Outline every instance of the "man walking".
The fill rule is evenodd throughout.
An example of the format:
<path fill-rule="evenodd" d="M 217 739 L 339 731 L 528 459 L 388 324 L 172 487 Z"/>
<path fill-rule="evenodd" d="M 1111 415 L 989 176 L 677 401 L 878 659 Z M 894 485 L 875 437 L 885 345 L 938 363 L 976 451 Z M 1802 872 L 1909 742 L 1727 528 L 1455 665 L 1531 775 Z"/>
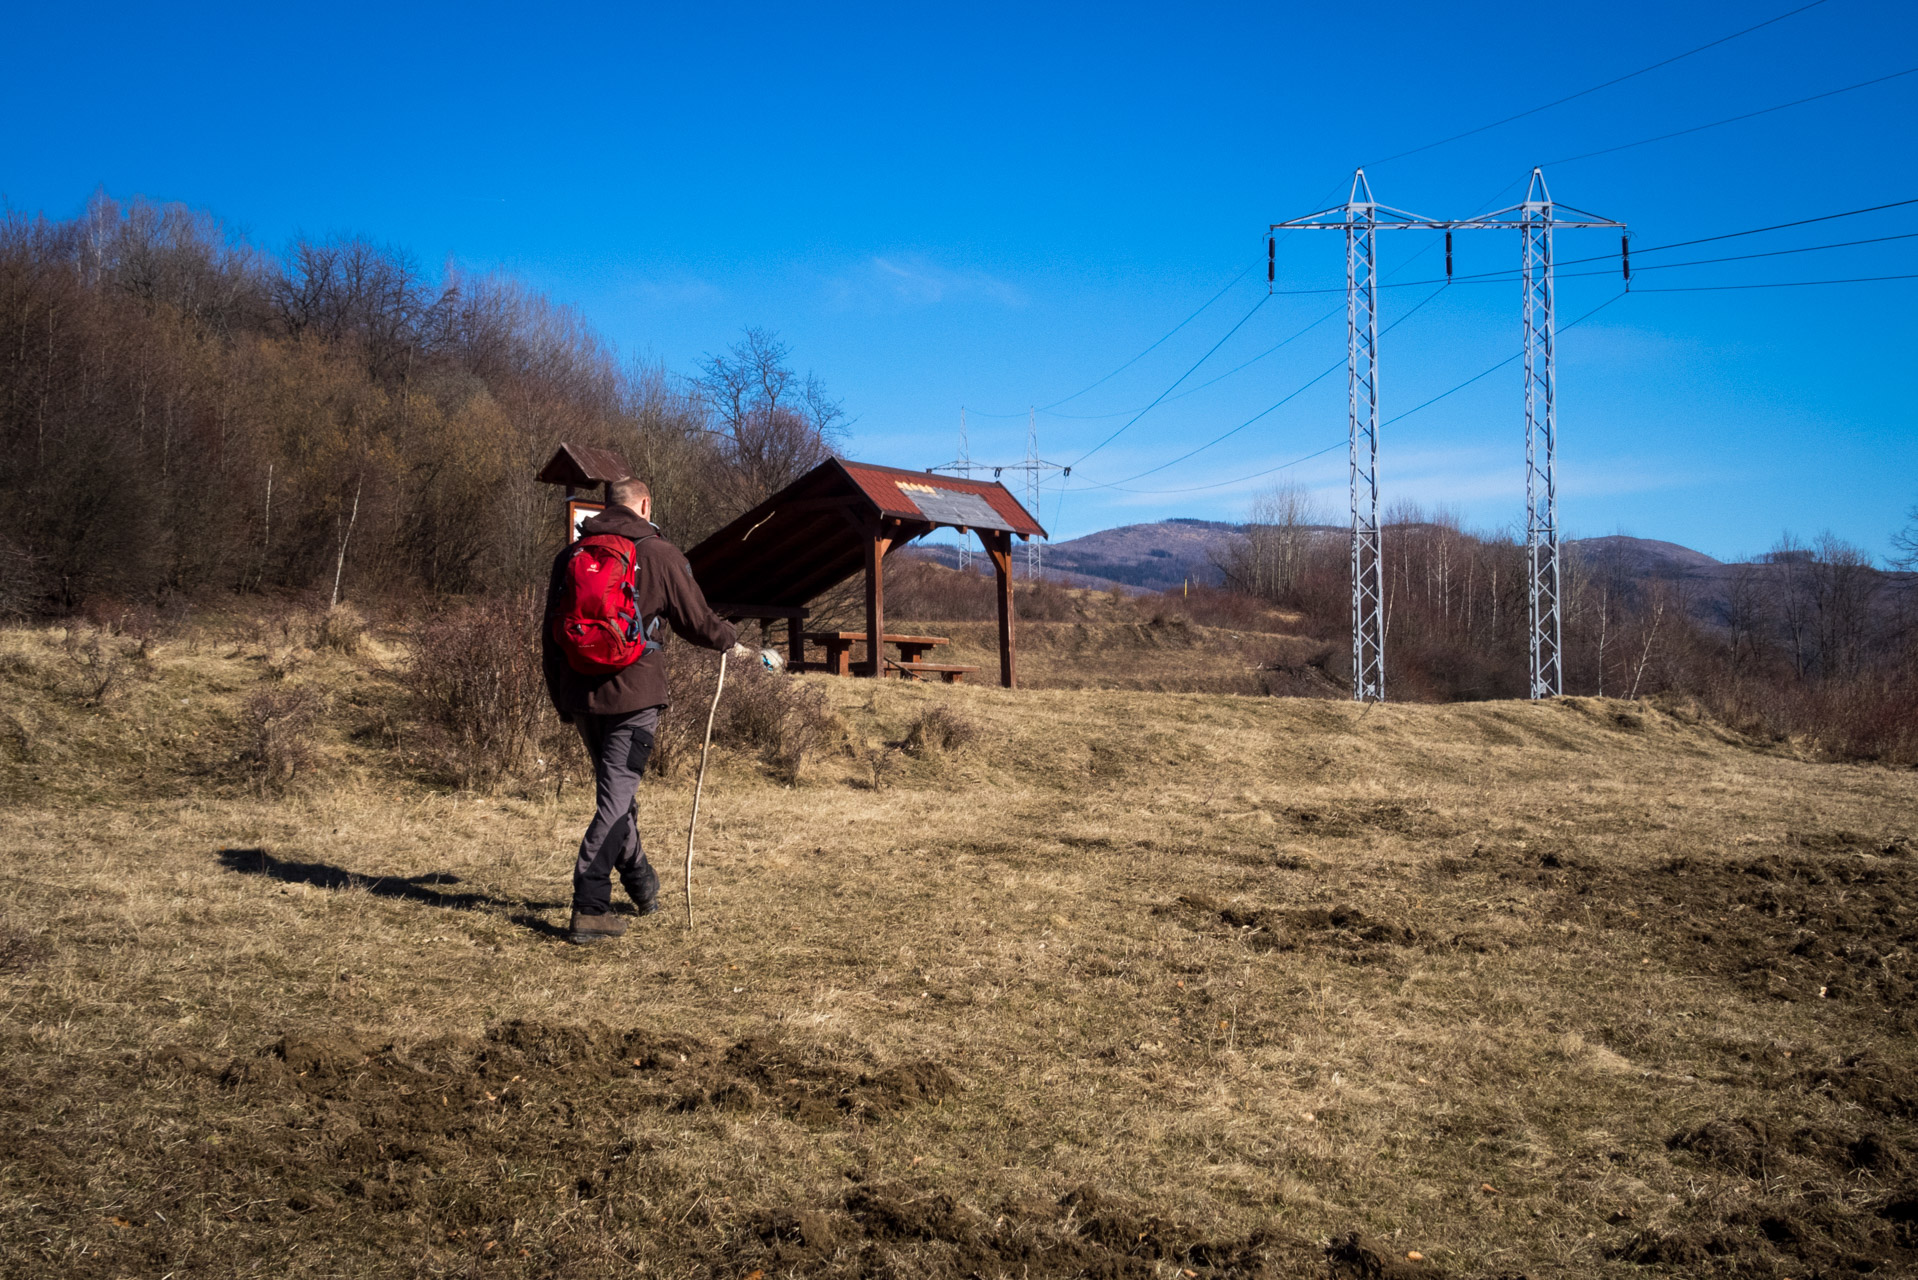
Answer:
<path fill-rule="evenodd" d="M 615 871 L 641 916 L 658 910 L 658 879 L 643 850 L 634 821 L 634 795 L 653 748 L 659 717 L 668 702 L 668 689 L 656 637 L 661 619 L 686 640 L 716 650 L 740 650 L 734 625 L 712 613 L 682 553 L 664 539 L 651 521 L 651 491 L 641 480 L 625 479 L 609 485 L 609 506 L 581 526 L 581 541 L 567 546 L 554 561 L 542 628 L 542 658 L 549 696 L 561 718 L 577 726 L 594 765 L 597 807 L 580 845 L 574 875 L 569 940 L 580 943 L 615 939 L 626 932 L 626 922 L 611 911 L 611 876 Z M 563 643 L 555 625 L 579 607 L 581 566 L 568 566 L 573 557 L 591 552 L 617 579 L 617 594 L 633 632 L 623 638 L 611 628 L 611 656 L 598 652 L 581 659 L 579 645 Z M 621 666 L 626 641 L 637 647 L 641 634 L 645 642 L 638 659 Z"/>

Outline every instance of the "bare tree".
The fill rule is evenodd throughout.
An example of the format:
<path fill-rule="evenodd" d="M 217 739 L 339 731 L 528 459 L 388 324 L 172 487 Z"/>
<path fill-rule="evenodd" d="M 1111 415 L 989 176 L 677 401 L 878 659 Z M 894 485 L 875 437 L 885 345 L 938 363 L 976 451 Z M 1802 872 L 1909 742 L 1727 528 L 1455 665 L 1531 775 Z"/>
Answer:
<path fill-rule="evenodd" d="M 1857 674 L 1862 663 L 1872 621 L 1874 600 L 1883 581 L 1866 552 L 1828 532 L 1817 538 L 1812 566 L 1816 627 L 1821 675 L 1845 679 Z"/>
<path fill-rule="evenodd" d="M 1918 571 L 1918 504 L 1907 511 L 1907 524 L 1900 530 L 1892 535 L 1891 542 L 1895 553 L 1890 560 L 1892 567 L 1907 571 Z"/>
<path fill-rule="evenodd" d="M 1809 672 L 1813 661 L 1813 593 L 1810 568 L 1814 553 L 1788 531 L 1783 533 L 1764 559 L 1778 568 L 1779 589 L 1775 597 L 1782 629 L 1790 647 L 1794 671 L 1802 680 Z"/>
<path fill-rule="evenodd" d="M 1324 523 L 1325 514 L 1306 487 L 1290 481 L 1277 484 L 1254 498 L 1243 535 L 1228 546 L 1214 561 L 1229 585 L 1235 589 L 1274 602 L 1289 602 L 1294 596 L 1308 564 L 1316 527 Z"/>
<path fill-rule="evenodd" d="M 752 328 L 726 353 L 706 357 L 694 385 L 716 420 L 723 437 L 734 486 L 733 502 L 743 510 L 832 456 L 845 417 L 841 405 L 829 397 L 822 384 L 810 371 L 802 378 L 789 367 L 790 348 L 768 329 Z"/>

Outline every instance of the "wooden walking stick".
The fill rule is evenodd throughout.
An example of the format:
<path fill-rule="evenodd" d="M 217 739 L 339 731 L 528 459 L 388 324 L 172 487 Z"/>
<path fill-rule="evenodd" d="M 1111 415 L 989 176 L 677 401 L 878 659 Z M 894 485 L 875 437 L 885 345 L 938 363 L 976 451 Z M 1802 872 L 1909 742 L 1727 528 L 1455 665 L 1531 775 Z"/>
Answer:
<path fill-rule="evenodd" d="M 689 931 L 693 928 L 693 910 L 692 893 L 694 842 L 701 796 L 715 717 L 726 674 L 727 652 L 721 652 L 714 694 L 706 726 L 689 825 L 684 871 L 686 908 L 686 926 Z"/>

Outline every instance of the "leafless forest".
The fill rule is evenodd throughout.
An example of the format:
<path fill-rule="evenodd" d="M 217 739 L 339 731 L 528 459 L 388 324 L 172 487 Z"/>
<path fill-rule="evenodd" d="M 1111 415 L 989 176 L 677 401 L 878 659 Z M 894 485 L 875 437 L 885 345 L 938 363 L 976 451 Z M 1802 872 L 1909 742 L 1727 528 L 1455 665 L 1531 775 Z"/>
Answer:
<path fill-rule="evenodd" d="M 551 495 L 530 478 L 557 439 L 618 447 L 652 483 L 667 532 L 685 544 L 825 457 L 838 411 L 814 379 L 793 374 L 778 339 L 757 330 L 686 378 L 620 360 L 577 314 L 506 280 L 449 270 L 434 280 L 404 253 L 360 240 L 302 241 L 275 258 L 185 209 L 99 199 L 71 222 L 12 216 L 0 225 L 0 486 L 0 608 L 19 615 L 131 606 L 175 610 L 206 591 L 366 593 L 407 587 L 434 595 L 502 591 L 535 579 L 550 549 Z"/>

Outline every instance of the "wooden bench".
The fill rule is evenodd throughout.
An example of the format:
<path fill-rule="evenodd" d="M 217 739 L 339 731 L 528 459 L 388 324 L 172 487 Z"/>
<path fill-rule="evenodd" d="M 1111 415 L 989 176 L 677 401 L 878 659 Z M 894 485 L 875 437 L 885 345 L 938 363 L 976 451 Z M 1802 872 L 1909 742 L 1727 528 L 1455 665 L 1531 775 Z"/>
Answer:
<path fill-rule="evenodd" d="M 965 676 L 977 672 L 980 668 L 976 666 L 929 664 L 921 662 L 899 662 L 888 660 L 888 667 L 916 679 L 927 679 L 936 674 L 947 684 L 961 684 Z"/>
<path fill-rule="evenodd" d="M 869 637 L 865 631 L 838 631 L 834 632 L 805 632 L 805 639 L 826 649 L 826 657 L 823 665 L 817 666 L 809 662 L 803 665 L 808 670 L 822 669 L 844 677 L 851 674 L 850 654 L 854 645 L 867 643 Z M 917 666 L 926 653 L 939 646 L 951 643 L 946 637 L 885 634 L 882 642 L 898 646 L 901 657 L 899 662 L 887 661 L 889 667 Z"/>

